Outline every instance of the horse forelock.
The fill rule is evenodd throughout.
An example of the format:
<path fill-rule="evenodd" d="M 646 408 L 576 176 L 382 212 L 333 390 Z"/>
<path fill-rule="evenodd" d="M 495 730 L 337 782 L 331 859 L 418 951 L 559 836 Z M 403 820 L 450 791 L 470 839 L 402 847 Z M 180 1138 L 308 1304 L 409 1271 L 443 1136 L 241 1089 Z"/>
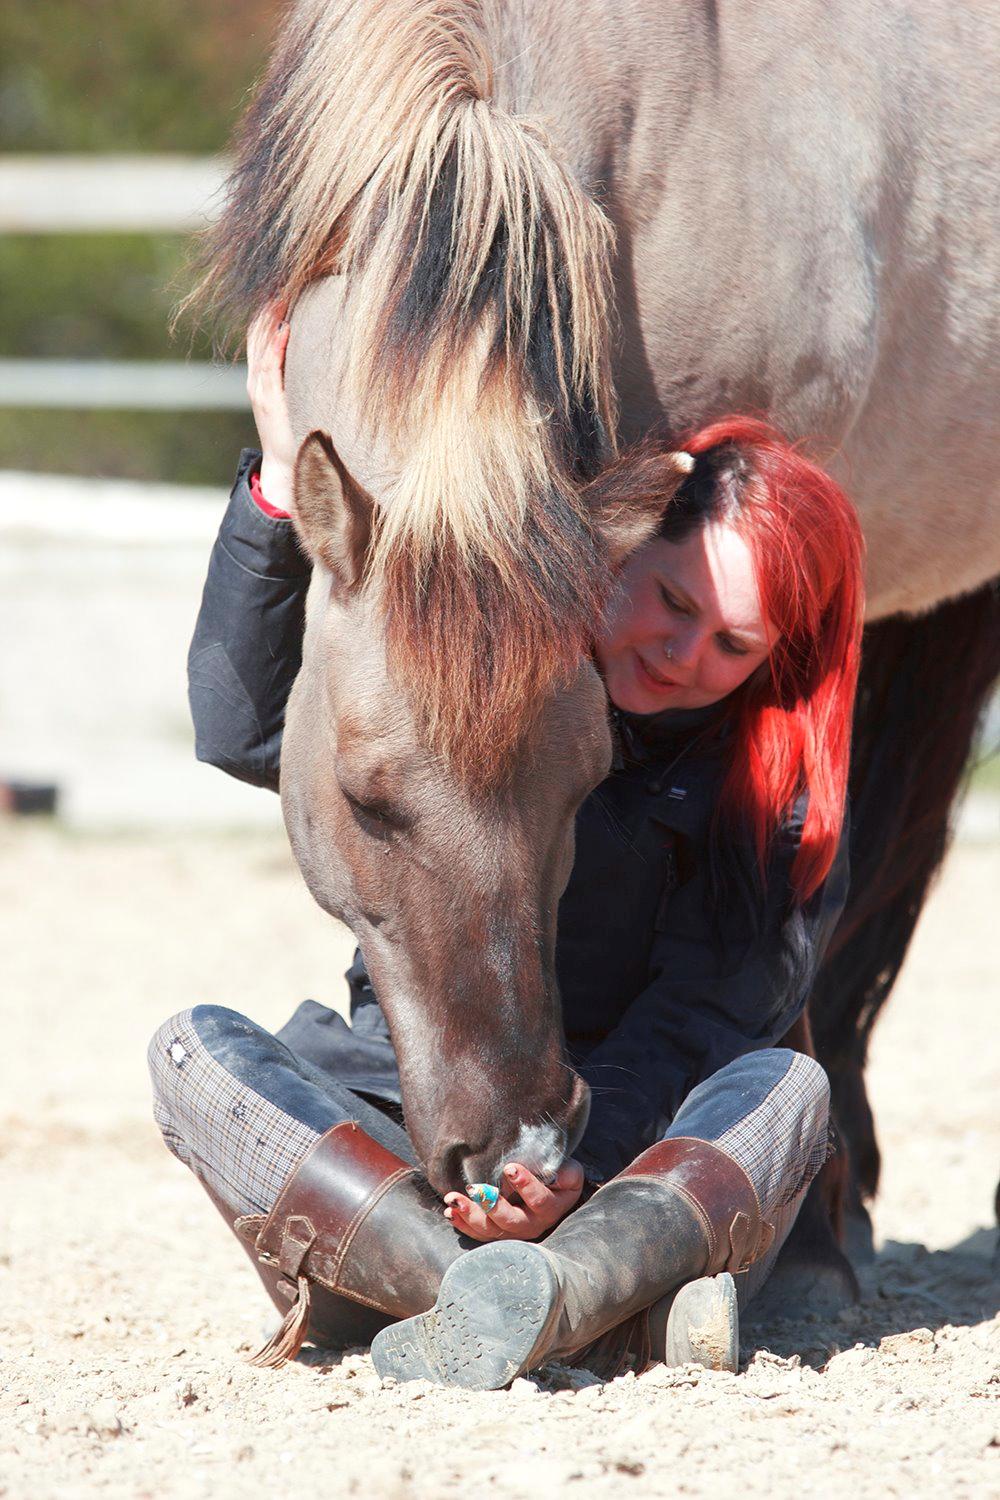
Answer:
<path fill-rule="evenodd" d="M 611 224 L 557 157 L 539 124 L 515 117 L 492 101 L 492 69 L 483 4 L 473 0 L 301 0 L 279 38 L 269 69 L 238 131 L 225 211 L 206 238 L 205 277 L 191 300 L 244 326 L 266 295 L 294 298 L 316 275 L 339 271 L 354 285 L 359 379 L 370 394 L 390 395 L 404 405 L 415 371 L 435 382 L 490 311 L 498 351 L 517 364 L 551 411 L 579 427 L 581 406 L 611 432 L 611 385 L 608 367 Z"/>
<path fill-rule="evenodd" d="M 410 702 L 421 743 L 444 760 L 469 792 L 488 792 L 506 783 L 520 756 L 529 753 L 534 729 L 548 699 L 577 676 L 611 584 L 603 548 L 574 492 L 553 496 L 542 525 L 529 517 L 510 557 L 480 557 L 472 568 L 452 537 L 444 537 L 420 558 L 410 549 L 396 548 L 387 556 L 383 578 L 387 656 L 391 676 Z"/>
<path fill-rule="evenodd" d="M 345 364 L 358 411 L 380 445 L 393 448 L 395 481 L 384 501 L 368 573 L 383 591 L 393 653 L 423 704 L 428 736 L 456 763 L 492 776 L 546 693 L 579 662 L 602 598 L 602 566 L 577 491 L 613 446 L 614 418 L 609 349 L 611 226 L 554 153 L 540 128 L 499 108 L 491 98 L 492 67 L 482 6 L 475 0 L 310 0 L 296 9 L 243 129 L 227 209 L 213 235 L 207 298 L 248 315 L 268 293 L 295 297 L 315 276 L 336 270 L 344 279 Z"/>

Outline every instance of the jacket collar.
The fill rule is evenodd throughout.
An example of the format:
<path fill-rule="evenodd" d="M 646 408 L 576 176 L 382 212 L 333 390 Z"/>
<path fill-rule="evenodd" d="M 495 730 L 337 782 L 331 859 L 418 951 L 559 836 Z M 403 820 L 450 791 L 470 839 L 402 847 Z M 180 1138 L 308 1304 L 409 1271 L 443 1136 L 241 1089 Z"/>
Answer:
<path fill-rule="evenodd" d="M 698 741 L 700 754 L 712 753 L 727 736 L 729 728 L 725 702 L 690 710 L 665 710 L 653 715 L 627 714 L 612 705 L 610 711 L 615 751 L 613 770 L 619 770 L 631 765 L 654 768 L 686 753 L 688 746 L 693 748 Z"/>

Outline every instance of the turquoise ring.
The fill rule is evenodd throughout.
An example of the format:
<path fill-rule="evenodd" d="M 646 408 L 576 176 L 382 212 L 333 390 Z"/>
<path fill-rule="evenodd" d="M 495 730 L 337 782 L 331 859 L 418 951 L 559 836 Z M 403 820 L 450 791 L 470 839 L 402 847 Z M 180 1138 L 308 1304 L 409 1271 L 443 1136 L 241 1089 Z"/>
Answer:
<path fill-rule="evenodd" d="M 487 1214 L 491 1213 L 495 1208 L 499 1200 L 500 1194 L 498 1188 L 488 1183 L 471 1184 L 466 1188 L 467 1195 L 471 1200 L 481 1206 Z"/>

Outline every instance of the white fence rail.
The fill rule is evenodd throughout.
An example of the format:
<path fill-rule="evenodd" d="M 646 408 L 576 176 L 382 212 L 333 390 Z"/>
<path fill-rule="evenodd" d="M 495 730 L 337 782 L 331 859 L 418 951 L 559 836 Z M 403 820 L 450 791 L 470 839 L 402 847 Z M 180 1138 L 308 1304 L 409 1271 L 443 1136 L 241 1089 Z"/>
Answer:
<path fill-rule="evenodd" d="M 0 359 L 0 407 L 68 409 L 169 410 L 240 410 L 248 408 L 245 366 L 217 367 L 209 364 L 162 361 L 135 361 L 131 362 Z"/>
<path fill-rule="evenodd" d="M 205 227 L 219 210 L 227 166 L 225 159 L 164 156 L 66 156 L 0 156 L 0 233 L 129 232 L 193 232 Z M 175 411 L 247 409 L 244 368 L 220 368 L 205 363 L 0 359 L 0 408 Z"/>
<path fill-rule="evenodd" d="M 190 232 L 204 227 L 218 212 L 227 167 L 224 159 L 162 156 L 26 156 L 0 155 L 0 233 L 121 232 Z"/>

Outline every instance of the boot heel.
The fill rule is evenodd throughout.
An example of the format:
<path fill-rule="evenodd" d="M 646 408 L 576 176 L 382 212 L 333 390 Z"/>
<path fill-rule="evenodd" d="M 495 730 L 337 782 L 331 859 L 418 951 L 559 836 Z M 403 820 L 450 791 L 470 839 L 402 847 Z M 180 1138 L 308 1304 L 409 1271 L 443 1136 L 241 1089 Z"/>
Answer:
<path fill-rule="evenodd" d="M 539 1246 L 526 1242 L 511 1241 L 484 1246 L 463 1256 L 446 1271 L 434 1308 L 382 1330 L 372 1343 L 372 1355 L 379 1377 L 407 1381 L 423 1378 L 438 1384 L 472 1390 L 500 1390 L 531 1365 L 535 1350 L 543 1348 L 562 1307 L 562 1292 L 549 1256 Z"/>
<path fill-rule="evenodd" d="M 731 1274 L 724 1272 L 712 1277 L 703 1277 L 684 1284 L 674 1296 L 666 1320 L 664 1361 L 667 1366 L 695 1364 L 714 1370 L 726 1370 L 737 1374 L 739 1363 L 739 1315 L 735 1283 Z"/>

